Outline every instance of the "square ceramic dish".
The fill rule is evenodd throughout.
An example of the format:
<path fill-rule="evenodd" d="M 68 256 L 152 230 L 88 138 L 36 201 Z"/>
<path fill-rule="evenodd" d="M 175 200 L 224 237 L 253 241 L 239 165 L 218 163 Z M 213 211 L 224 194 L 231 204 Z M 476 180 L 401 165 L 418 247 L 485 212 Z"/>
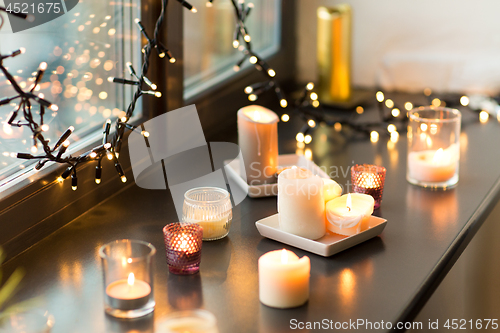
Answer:
<path fill-rule="evenodd" d="M 276 214 L 260 220 L 256 222 L 256 226 L 260 234 L 264 237 L 278 241 L 285 244 L 290 245 L 321 256 L 328 257 L 359 244 L 380 234 L 384 229 L 388 221 L 377 216 L 371 216 L 368 229 L 355 235 L 349 236 L 344 236 L 329 232 L 324 236 L 317 240 L 311 240 L 282 231 L 279 226 L 279 216 Z"/>
<path fill-rule="evenodd" d="M 277 183 L 261 185 L 249 185 L 240 175 L 240 160 L 238 159 L 223 161 L 226 166 L 227 176 L 232 178 L 243 190 L 247 192 L 249 197 L 256 198 L 260 197 L 277 196 L 278 188 Z M 309 170 L 314 174 L 324 178 L 330 178 L 320 167 L 313 162 L 300 155 L 290 154 L 279 155 L 278 162 L 279 167 L 295 166 L 304 168 Z"/>

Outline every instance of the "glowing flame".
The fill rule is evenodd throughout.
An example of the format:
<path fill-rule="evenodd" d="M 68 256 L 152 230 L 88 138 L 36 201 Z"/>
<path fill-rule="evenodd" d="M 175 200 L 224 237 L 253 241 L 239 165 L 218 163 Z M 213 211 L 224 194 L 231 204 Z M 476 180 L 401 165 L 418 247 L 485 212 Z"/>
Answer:
<path fill-rule="evenodd" d="M 433 159 L 433 163 L 437 164 L 441 162 L 444 156 L 444 152 L 442 148 L 439 148 L 434 155 Z"/>
<path fill-rule="evenodd" d="M 135 282 L 135 278 L 134 273 L 130 273 L 128 277 L 128 284 L 131 288 L 133 286 Z"/>
<path fill-rule="evenodd" d="M 286 250 L 287 249 L 283 249 L 281 255 L 281 263 L 283 264 L 287 264 L 288 262 L 288 254 Z"/>
<path fill-rule="evenodd" d="M 352 208 L 352 201 L 350 193 L 349 193 L 347 197 L 346 203 L 346 207 L 347 207 L 350 212 Z"/>

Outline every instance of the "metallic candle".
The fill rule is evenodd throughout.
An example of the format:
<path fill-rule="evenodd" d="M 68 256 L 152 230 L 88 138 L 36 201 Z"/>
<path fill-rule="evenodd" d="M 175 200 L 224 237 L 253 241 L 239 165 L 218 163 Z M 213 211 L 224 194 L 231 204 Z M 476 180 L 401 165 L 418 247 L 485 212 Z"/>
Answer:
<path fill-rule="evenodd" d="M 351 95 L 351 80 L 350 76 L 351 66 L 351 7 L 347 4 L 341 4 L 334 7 L 319 7 L 317 11 L 318 24 L 317 39 L 318 84 L 318 92 L 320 100 L 324 103 L 344 102 L 350 99 Z"/>

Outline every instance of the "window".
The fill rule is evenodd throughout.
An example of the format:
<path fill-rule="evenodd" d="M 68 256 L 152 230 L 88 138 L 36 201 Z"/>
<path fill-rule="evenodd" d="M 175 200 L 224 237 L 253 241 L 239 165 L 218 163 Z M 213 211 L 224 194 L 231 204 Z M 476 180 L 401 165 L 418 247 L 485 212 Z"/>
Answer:
<path fill-rule="evenodd" d="M 212 7 L 205 7 L 206 0 L 194 0 L 190 2 L 199 10 L 196 14 L 186 11 L 184 13 L 184 99 L 188 99 L 208 88 L 234 75 L 233 66 L 243 57 L 242 53 L 232 47 L 233 35 L 236 26 L 234 8 L 230 0 L 222 0 L 214 1 Z M 252 38 L 252 49 L 262 57 L 268 57 L 276 53 L 280 47 L 281 13 L 281 0 L 253 0 L 254 7 L 245 23 Z M 251 66 L 247 61 L 245 66 Z"/>
<path fill-rule="evenodd" d="M 38 67 L 41 62 L 47 62 L 48 68 L 37 92 L 44 94 L 45 98 L 59 106 L 59 111 L 45 116 L 44 121 L 50 126 L 46 135 L 53 143 L 70 126 L 75 126 L 75 131 L 70 138 L 71 143 L 78 141 L 77 147 L 88 143 L 93 134 L 100 135 L 102 125 L 106 119 L 121 116 L 131 99 L 132 87 L 108 82 L 107 78 L 111 76 L 128 77 L 124 70 L 126 62 L 132 62 L 137 70 L 141 64 L 140 39 L 133 19 L 140 16 L 140 0 L 127 0 L 122 2 L 93 0 L 81 0 L 76 6 L 55 20 L 21 32 L 12 33 L 9 22 L 2 13 L 5 23 L 0 31 L 1 45 L 0 52 L 7 53 L 24 46 L 26 53 L 15 58 L 10 58 L 3 62 L 15 76 L 22 87 L 29 87 L 32 74 Z M 30 152 L 33 145 L 31 133 L 26 127 L 16 128 L 6 124 L 10 114 L 16 105 L 15 103 L 0 108 L 0 185 L 26 171 L 28 163 L 15 158 L 18 152 Z M 0 96 L 5 97 L 16 95 L 11 86 L 6 83 L 6 79 L 0 73 Z M 138 105 L 137 114 L 143 109 Z"/>

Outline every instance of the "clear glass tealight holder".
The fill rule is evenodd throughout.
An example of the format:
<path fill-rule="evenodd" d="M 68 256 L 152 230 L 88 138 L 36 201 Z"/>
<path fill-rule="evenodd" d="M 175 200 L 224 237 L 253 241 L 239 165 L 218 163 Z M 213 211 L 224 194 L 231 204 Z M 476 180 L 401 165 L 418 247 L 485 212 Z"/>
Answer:
<path fill-rule="evenodd" d="M 209 241 L 224 238 L 229 232 L 232 220 L 232 207 L 230 199 L 230 195 L 228 191 L 224 189 L 215 187 L 202 187 L 198 188 L 194 188 L 186 192 L 184 197 L 183 212 L 183 222 L 194 223 L 200 225 L 203 229 L 203 240 Z"/>
<path fill-rule="evenodd" d="M 460 111 L 454 109 L 442 107 L 421 107 L 409 111 L 407 171 L 407 179 L 410 183 L 424 187 L 439 189 L 451 188 L 458 183 L 459 177 L 460 143 L 461 115 Z"/>
<path fill-rule="evenodd" d="M 154 299 L 153 278 L 153 264 L 156 251 L 155 247 L 151 244 L 146 242 L 135 240 L 124 239 L 111 242 L 102 246 L 99 251 L 103 266 L 104 288 L 104 296 L 105 310 L 109 315 L 120 318 L 135 318 L 144 316 L 154 311 L 155 303 Z"/>
<path fill-rule="evenodd" d="M 198 309 L 196 310 L 179 311 L 171 313 L 156 324 L 156 332 L 172 333 L 179 332 L 204 333 L 219 333 L 215 316 L 207 310 Z"/>
<path fill-rule="evenodd" d="M 16 312 L 4 317 L 0 322 L 0 333 L 50 333 L 55 321 L 53 316 L 46 311 L 39 309 L 28 309 L 20 312 Z"/>

